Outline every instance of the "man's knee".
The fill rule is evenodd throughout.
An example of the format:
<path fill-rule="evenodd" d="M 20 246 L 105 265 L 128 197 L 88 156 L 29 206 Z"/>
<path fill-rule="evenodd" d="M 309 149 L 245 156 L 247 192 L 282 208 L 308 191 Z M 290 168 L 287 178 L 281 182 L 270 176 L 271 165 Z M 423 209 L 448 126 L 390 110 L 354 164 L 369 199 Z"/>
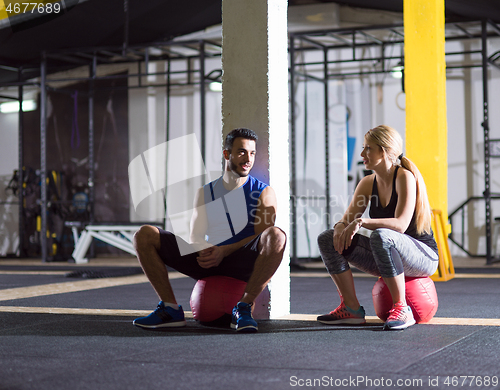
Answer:
<path fill-rule="evenodd" d="M 156 227 L 148 225 L 144 225 L 139 228 L 134 235 L 133 239 L 133 243 L 136 250 L 146 248 L 152 246 L 157 249 L 159 248 L 160 244 L 160 235 L 158 230 Z"/>
<path fill-rule="evenodd" d="M 275 226 L 267 228 L 262 234 L 262 238 L 264 243 L 272 247 L 275 251 L 280 252 L 284 250 L 286 243 L 287 239 L 286 234 L 283 230 Z"/>

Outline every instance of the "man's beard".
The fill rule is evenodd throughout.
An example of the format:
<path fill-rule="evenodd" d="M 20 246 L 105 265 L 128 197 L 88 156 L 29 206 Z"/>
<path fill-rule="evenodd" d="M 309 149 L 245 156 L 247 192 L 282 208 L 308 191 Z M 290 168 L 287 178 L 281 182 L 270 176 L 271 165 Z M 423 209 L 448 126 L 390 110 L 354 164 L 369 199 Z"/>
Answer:
<path fill-rule="evenodd" d="M 238 166 L 231 161 L 229 161 L 229 165 L 228 166 L 231 173 L 240 177 L 247 177 L 249 173 L 249 171 L 250 170 L 241 172 L 237 170 Z"/>

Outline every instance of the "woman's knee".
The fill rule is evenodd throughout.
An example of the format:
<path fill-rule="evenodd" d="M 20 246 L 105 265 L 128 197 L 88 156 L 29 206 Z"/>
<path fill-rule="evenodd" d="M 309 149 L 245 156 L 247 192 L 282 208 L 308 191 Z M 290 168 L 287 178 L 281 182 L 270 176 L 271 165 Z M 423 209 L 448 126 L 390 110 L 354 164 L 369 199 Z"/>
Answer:
<path fill-rule="evenodd" d="M 383 241 L 386 235 L 385 236 L 385 231 L 386 229 L 379 228 L 372 231 L 370 235 L 370 241 L 372 242 Z"/>
<path fill-rule="evenodd" d="M 403 263 L 399 251 L 394 247 L 393 233 L 401 234 L 388 229 L 381 228 L 383 229 L 377 229 L 372 232 L 370 236 L 370 246 L 371 246 L 375 261 L 382 277 L 393 277 L 403 273 Z"/>
<path fill-rule="evenodd" d="M 401 234 L 394 231 L 390 229 L 383 228 L 379 228 L 372 231 L 370 235 L 370 244 L 372 248 L 378 248 L 390 246 L 393 242 L 394 234 Z"/>
<path fill-rule="evenodd" d="M 333 230 L 329 229 L 325 231 L 324 231 L 318 235 L 317 241 L 320 248 L 325 246 L 326 245 L 334 246 L 333 245 Z"/>

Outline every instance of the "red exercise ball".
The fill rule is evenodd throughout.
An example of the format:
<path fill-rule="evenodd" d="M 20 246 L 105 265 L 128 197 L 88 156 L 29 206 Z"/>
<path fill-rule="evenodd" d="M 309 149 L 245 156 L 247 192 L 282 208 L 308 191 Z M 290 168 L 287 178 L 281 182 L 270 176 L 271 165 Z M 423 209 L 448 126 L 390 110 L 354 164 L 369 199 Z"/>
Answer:
<path fill-rule="evenodd" d="M 231 320 L 232 313 L 232 309 L 242 297 L 246 287 L 247 283 L 243 281 L 230 277 L 224 276 L 213 276 L 198 280 L 193 289 L 190 300 L 190 304 L 194 318 L 204 325 L 215 326 L 228 326 Z M 269 319 L 269 309 L 270 293 L 267 286 L 256 299 L 253 305 L 253 318 L 257 320 L 264 319 Z"/>
<path fill-rule="evenodd" d="M 374 309 L 376 314 L 381 320 L 385 322 L 389 315 L 389 310 L 391 310 L 393 305 L 392 298 L 388 288 L 382 278 L 379 278 L 375 284 L 372 290 L 372 296 Z"/>
<path fill-rule="evenodd" d="M 225 276 L 211 276 L 206 278 L 198 280 L 193 289 L 190 300 L 190 304 L 194 318 L 202 323 L 210 323 L 231 316 L 233 308 L 242 296 L 244 292 L 247 283 L 237 279 Z"/>
<path fill-rule="evenodd" d="M 438 299 L 434 283 L 430 277 L 405 277 L 406 301 L 411 308 L 415 319 L 417 323 L 424 323 L 430 321 L 435 314 L 438 308 Z M 375 312 L 381 320 L 386 321 L 393 304 L 389 290 L 382 278 L 379 278 L 372 290 L 372 295 Z"/>

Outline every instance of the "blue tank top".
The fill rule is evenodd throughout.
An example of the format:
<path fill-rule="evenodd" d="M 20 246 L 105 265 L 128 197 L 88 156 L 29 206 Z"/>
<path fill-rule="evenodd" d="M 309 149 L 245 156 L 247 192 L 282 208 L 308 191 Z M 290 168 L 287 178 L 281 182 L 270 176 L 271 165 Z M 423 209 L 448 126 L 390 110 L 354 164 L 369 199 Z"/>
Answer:
<path fill-rule="evenodd" d="M 244 185 L 234 190 L 226 190 L 222 177 L 214 181 L 209 183 L 203 187 L 204 193 L 204 199 L 206 210 L 208 223 L 207 230 L 207 241 L 214 245 L 226 245 L 238 242 L 245 238 L 255 234 L 254 223 L 261 193 L 268 185 L 249 175 Z"/>
<path fill-rule="evenodd" d="M 396 179 L 399 166 L 396 166 L 394 173 L 393 183 L 391 197 L 389 203 L 384 208 L 380 204 L 380 199 L 377 186 L 376 177 L 374 177 L 371 197 L 370 198 L 370 207 L 369 212 L 370 218 L 376 219 L 379 218 L 394 218 L 398 199 L 398 196 L 396 190 Z M 433 235 L 432 228 L 430 234 L 425 233 L 418 235 L 416 227 L 415 214 L 414 212 L 410 223 L 405 233 L 406 234 L 427 245 L 437 253 L 438 253 L 438 247 Z"/>

